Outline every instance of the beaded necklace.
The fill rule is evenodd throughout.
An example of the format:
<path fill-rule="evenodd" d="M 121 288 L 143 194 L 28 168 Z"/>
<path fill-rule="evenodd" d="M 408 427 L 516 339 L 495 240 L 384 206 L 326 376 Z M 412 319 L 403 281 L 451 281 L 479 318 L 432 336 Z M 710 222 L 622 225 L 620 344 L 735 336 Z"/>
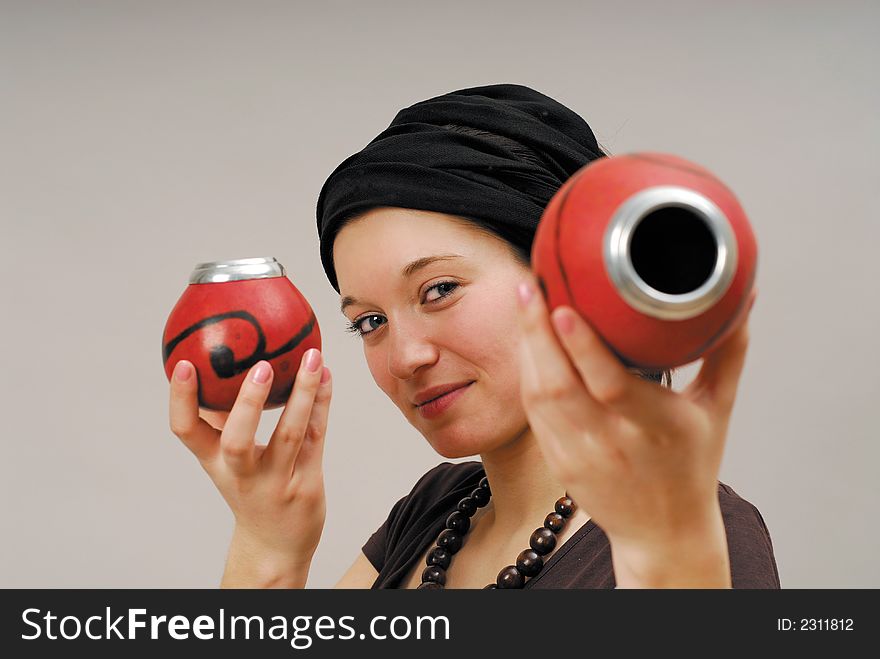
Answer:
<path fill-rule="evenodd" d="M 446 580 L 446 574 L 453 556 L 461 549 L 464 537 L 470 528 L 470 519 L 478 509 L 488 504 L 491 494 L 488 478 L 484 476 L 470 495 L 460 500 L 456 510 L 447 517 L 444 530 L 438 536 L 436 545 L 426 557 L 427 566 L 422 573 L 419 589 L 444 589 Z M 556 547 L 557 537 L 564 529 L 568 520 L 576 510 L 576 505 L 567 493 L 555 503 L 555 510 L 546 516 L 544 526 L 535 530 L 530 537 L 530 547 L 519 554 L 514 565 L 508 565 L 499 572 L 495 583 L 487 584 L 483 589 L 504 588 L 523 588 L 527 578 L 532 578 L 540 572 L 544 565 L 543 557 Z"/>

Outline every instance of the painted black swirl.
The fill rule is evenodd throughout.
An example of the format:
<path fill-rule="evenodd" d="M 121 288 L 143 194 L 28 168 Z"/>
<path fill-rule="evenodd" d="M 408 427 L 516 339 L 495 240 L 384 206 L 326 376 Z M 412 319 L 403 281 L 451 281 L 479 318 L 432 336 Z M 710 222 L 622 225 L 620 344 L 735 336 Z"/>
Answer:
<path fill-rule="evenodd" d="M 266 352 L 266 337 L 258 320 L 247 311 L 231 311 L 205 318 L 183 330 L 176 336 L 163 345 L 163 365 L 167 363 L 176 347 L 183 341 L 195 333 L 211 325 L 231 319 L 240 319 L 252 324 L 257 334 L 258 340 L 256 348 L 252 354 L 240 360 L 236 360 L 232 349 L 224 343 L 210 347 L 209 359 L 212 367 L 218 378 L 225 379 L 234 377 L 240 373 L 248 370 L 260 360 L 271 360 L 296 348 L 312 331 L 317 321 L 313 313 L 306 324 L 289 340 L 275 351 Z"/>

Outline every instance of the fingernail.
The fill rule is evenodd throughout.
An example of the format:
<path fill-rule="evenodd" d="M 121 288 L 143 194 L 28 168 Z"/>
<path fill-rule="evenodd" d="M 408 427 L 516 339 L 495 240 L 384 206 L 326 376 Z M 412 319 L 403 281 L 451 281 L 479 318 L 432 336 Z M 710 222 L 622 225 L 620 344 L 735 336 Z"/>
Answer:
<path fill-rule="evenodd" d="M 320 382 L 322 384 L 326 384 L 330 379 L 330 373 L 329 369 L 325 366 L 323 370 Z"/>
<path fill-rule="evenodd" d="M 192 365 L 188 362 L 184 361 L 178 361 L 175 367 L 173 374 L 174 378 L 179 382 L 185 382 L 189 380 L 192 375 L 193 371 Z"/>
<path fill-rule="evenodd" d="M 253 383 L 262 384 L 268 382 L 271 372 L 271 367 L 269 363 L 265 361 L 260 361 L 257 365 L 252 376 Z"/>
<path fill-rule="evenodd" d="M 533 290 L 530 284 L 524 281 L 519 283 L 518 290 L 518 294 L 519 300 L 522 306 L 526 306 L 533 297 Z"/>
<path fill-rule="evenodd" d="M 321 361 L 320 356 L 320 352 L 316 349 L 313 348 L 306 352 L 305 365 L 309 372 L 315 372 L 317 371 Z"/>
<path fill-rule="evenodd" d="M 574 328 L 574 318 L 569 310 L 565 309 L 556 312 L 552 314 L 554 324 L 559 332 L 566 335 L 571 334 Z"/>

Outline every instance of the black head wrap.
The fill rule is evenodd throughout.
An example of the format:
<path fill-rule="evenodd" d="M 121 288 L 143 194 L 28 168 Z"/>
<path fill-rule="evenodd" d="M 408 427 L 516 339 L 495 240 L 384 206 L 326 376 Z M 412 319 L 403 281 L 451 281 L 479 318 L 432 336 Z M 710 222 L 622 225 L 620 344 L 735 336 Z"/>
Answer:
<path fill-rule="evenodd" d="M 322 264 L 333 287 L 339 292 L 331 251 L 336 233 L 348 219 L 375 207 L 388 206 L 440 212 L 467 218 L 491 230 L 528 253 L 543 210 L 566 179 L 589 162 L 603 156 L 589 125 L 577 114 L 551 98 L 528 87 L 509 83 L 462 89 L 420 102 L 398 112 L 391 124 L 359 152 L 344 160 L 325 181 L 317 201 L 317 220 Z M 515 141 L 511 148 L 488 137 L 459 132 L 448 125 L 480 130 Z M 523 158 L 522 145 L 538 157 Z"/>

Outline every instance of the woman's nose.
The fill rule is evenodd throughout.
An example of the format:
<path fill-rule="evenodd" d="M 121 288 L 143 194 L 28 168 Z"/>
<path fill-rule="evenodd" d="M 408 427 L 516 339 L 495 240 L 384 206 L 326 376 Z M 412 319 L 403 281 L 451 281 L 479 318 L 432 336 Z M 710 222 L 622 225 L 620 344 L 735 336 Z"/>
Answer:
<path fill-rule="evenodd" d="M 402 326 L 399 322 L 396 327 L 389 327 L 391 338 L 388 356 L 388 364 L 389 372 L 395 377 L 403 380 L 411 378 L 420 367 L 435 363 L 438 356 L 438 350 L 429 334 L 425 331 L 425 327 L 413 326 Z"/>

